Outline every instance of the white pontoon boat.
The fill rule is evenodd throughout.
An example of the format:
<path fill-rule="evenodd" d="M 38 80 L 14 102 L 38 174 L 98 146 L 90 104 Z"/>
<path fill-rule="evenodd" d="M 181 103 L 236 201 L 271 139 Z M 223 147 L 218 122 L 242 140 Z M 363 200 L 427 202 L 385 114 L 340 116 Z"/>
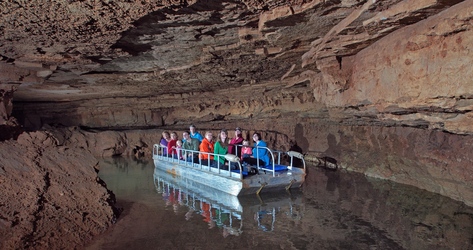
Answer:
<path fill-rule="evenodd" d="M 180 179 L 192 180 L 194 184 L 200 188 L 208 187 L 214 189 L 236 196 L 279 190 L 289 189 L 301 186 L 305 179 L 306 173 L 306 167 L 303 154 L 293 151 L 285 152 L 273 151 L 266 147 L 258 147 L 258 151 L 261 149 L 267 150 L 271 164 L 267 166 L 254 166 L 257 170 L 257 174 L 252 175 L 241 165 L 239 156 L 230 154 L 224 155 L 220 155 L 189 150 L 182 150 L 181 155 L 193 154 L 202 158 L 211 159 L 219 156 L 223 156 L 229 164 L 225 165 L 216 160 L 212 165 L 209 160 L 186 160 L 174 157 L 166 156 L 167 148 L 155 143 L 153 149 L 153 158 L 155 167 L 173 175 L 175 178 Z M 281 162 L 283 155 L 288 155 L 289 164 L 283 166 Z M 294 157 L 300 159 L 302 166 L 298 167 L 293 166 L 295 161 Z M 229 169 L 228 165 L 232 166 L 236 169 Z"/>

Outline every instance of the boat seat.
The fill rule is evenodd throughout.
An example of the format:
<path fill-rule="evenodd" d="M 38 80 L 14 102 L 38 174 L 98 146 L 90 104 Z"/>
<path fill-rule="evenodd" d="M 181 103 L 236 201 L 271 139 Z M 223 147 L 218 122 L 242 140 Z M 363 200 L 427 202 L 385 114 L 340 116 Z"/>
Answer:
<path fill-rule="evenodd" d="M 286 167 L 288 166 L 282 165 L 275 164 L 274 166 L 274 170 L 277 172 L 281 171 L 285 171 L 289 168 Z M 266 165 L 268 166 L 261 167 L 261 169 L 266 170 L 273 170 L 272 165 Z"/>

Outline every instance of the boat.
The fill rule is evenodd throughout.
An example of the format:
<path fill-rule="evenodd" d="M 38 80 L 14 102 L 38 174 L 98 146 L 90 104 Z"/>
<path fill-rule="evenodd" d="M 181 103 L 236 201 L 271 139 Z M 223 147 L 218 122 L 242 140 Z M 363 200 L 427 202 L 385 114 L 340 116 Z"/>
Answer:
<path fill-rule="evenodd" d="M 257 153 L 262 149 L 267 151 L 271 164 L 264 166 L 257 165 L 252 167 L 257 170 L 257 174 L 252 174 L 247 167 L 242 165 L 238 156 L 231 154 L 221 155 L 190 150 L 182 150 L 179 155 L 185 155 L 192 154 L 201 158 L 211 159 L 217 157 L 223 157 L 230 163 L 231 169 L 217 161 L 212 165 L 209 160 L 185 160 L 178 157 L 169 157 L 166 153 L 168 148 L 156 143 L 153 147 L 153 158 L 155 167 L 171 174 L 177 179 L 193 180 L 193 185 L 200 189 L 210 188 L 235 196 L 240 196 L 280 190 L 286 190 L 299 187 L 303 184 L 306 174 L 306 165 L 304 159 L 303 154 L 293 151 L 284 152 L 280 151 L 274 151 L 266 147 L 258 147 Z M 300 163 L 301 167 L 294 166 L 296 161 Z M 284 157 L 288 163 L 283 166 Z"/>
<path fill-rule="evenodd" d="M 184 178 L 178 178 L 170 172 L 163 171 L 159 168 L 155 168 L 154 173 L 154 182 L 157 193 L 161 194 L 166 203 L 166 208 L 171 206 L 176 214 L 184 214 L 186 220 L 190 220 L 193 216 L 201 216 L 203 221 L 209 224 L 210 228 L 216 227 L 222 229 L 223 236 L 240 236 L 245 231 L 249 233 L 258 231 L 268 232 L 277 230 L 276 225 L 276 220 L 284 225 L 289 222 L 299 221 L 303 215 L 302 192 L 266 193 L 262 197 L 258 195 L 236 196 L 211 188 L 202 189 L 198 188 L 199 184 L 190 179 Z M 246 222 L 244 227 L 243 222 Z"/>

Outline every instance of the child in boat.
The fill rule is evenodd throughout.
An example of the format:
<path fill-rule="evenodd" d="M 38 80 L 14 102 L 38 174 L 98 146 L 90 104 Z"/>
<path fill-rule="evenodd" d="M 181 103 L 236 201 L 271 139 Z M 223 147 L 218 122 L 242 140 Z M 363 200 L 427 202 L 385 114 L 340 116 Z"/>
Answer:
<path fill-rule="evenodd" d="M 171 136 L 171 140 L 168 141 L 167 150 L 168 150 L 167 155 L 168 153 L 168 157 L 177 157 L 176 146 L 176 142 L 177 144 L 178 138 L 177 133 L 173 132 L 172 132 L 170 136 Z"/>
<path fill-rule="evenodd" d="M 181 140 L 177 140 L 176 143 L 176 147 L 177 159 L 183 160 L 184 159 L 182 155 L 182 146 L 183 144 Z"/>
<path fill-rule="evenodd" d="M 252 149 L 253 148 L 249 147 L 249 142 L 248 140 L 244 140 L 243 142 L 243 146 L 241 151 L 242 157 L 241 155 L 241 159 L 248 157 L 250 157 L 252 154 Z"/>

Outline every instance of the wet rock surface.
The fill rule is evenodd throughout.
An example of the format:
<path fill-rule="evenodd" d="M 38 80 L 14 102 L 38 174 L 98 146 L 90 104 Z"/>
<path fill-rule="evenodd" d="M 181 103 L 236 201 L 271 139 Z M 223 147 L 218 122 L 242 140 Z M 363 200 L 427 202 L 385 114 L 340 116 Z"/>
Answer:
<path fill-rule="evenodd" d="M 72 249 L 82 245 L 91 240 L 95 236 L 105 231 L 115 221 L 117 214 L 113 209 L 114 198 L 97 176 L 97 161 L 90 152 L 78 147 L 58 146 L 56 138 L 45 132 L 22 133 L 16 141 L 12 140 L 0 142 L 0 182 L 2 186 L 2 194 L 0 198 L 0 249 Z"/>

